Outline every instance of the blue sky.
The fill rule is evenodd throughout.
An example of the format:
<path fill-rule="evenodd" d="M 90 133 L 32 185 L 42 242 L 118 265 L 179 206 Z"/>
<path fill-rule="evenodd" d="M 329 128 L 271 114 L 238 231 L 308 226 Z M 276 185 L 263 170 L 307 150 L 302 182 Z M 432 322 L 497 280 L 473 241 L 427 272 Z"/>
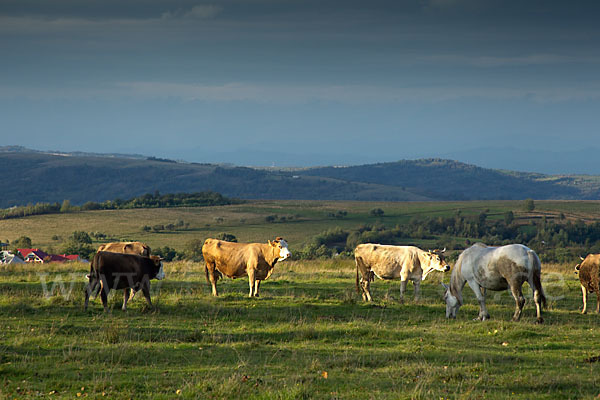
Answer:
<path fill-rule="evenodd" d="M 600 23 L 600 3 L 593 1 L 418 0 L 360 1 L 225 0 L 221 1 L 157 0 L 136 1 L 96 0 L 0 0 L 0 139 L 6 144 L 49 150 L 136 153 L 177 159 L 257 165 L 356 163 L 425 157 L 498 148 L 554 152 L 600 148 Z"/>

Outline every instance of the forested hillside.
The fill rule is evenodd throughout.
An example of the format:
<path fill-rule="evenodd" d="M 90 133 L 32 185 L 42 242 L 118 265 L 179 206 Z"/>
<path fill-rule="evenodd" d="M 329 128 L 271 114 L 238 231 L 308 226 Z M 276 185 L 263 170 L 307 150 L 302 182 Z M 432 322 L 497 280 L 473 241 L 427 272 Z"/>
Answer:
<path fill-rule="evenodd" d="M 331 167 L 290 170 L 262 169 L 221 165 L 178 162 L 157 158 L 126 157 L 70 154 L 56 154 L 28 151 L 9 151 L 5 148 L 0 154 L 0 164 L 4 180 L 0 204 L 1 208 L 45 202 L 52 203 L 68 200 L 74 205 L 118 199 L 128 199 L 150 193 L 190 193 L 213 191 L 229 197 L 248 199 L 362 200 L 367 201 L 467 200 L 490 199 L 600 199 L 600 178 L 593 176 L 554 176 L 487 169 L 449 160 L 429 159 L 346 167 Z"/>

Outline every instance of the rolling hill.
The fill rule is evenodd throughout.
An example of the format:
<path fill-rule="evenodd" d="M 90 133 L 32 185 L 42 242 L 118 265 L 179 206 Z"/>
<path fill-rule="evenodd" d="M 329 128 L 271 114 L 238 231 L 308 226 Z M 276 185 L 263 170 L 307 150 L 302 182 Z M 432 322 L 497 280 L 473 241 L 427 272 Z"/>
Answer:
<path fill-rule="evenodd" d="M 395 162 L 346 167 L 330 167 L 299 169 L 259 169 L 226 165 L 188 163 L 156 158 L 144 158 L 139 156 L 99 155 L 75 153 L 49 153 L 17 148 L 1 148 L 0 163 L 4 181 L 0 201 L 0 208 L 42 202 L 60 202 L 66 199 L 77 205 L 86 202 L 129 198 L 157 191 L 164 193 L 215 191 L 227 196 L 248 199 L 360 200 L 367 201 L 472 200 L 497 199 L 600 199 L 600 178 L 595 176 L 567 176 L 524 173 L 481 168 L 473 165 L 439 159 L 406 160 Z"/>

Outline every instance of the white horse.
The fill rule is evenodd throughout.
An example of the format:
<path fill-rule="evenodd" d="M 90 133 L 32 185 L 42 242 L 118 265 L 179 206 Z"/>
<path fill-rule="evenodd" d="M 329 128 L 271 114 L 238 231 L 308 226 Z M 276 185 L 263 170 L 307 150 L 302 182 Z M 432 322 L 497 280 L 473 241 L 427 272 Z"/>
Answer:
<path fill-rule="evenodd" d="M 485 320 L 490 318 L 485 305 L 485 289 L 498 291 L 510 288 L 516 303 L 516 308 L 513 318 L 514 322 L 520 319 L 525 300 L 522 293 L 522 284 L 527 281 L 532 289 L 537 313 L 537 323 L 542 323 L 541 307 L 546 305 L 546 299 L 542 287 L 540 278 L 541 272 L 541 263 L 535 252 L 527 247 L 519 244 L 514 244 L 498 247 L 492 247 L 481 243 L 477 243 L 462 252 L 451 274 L 450 286 L 442 284 L 445 288 L 446 318 L 455 318 L 458 310 L 462 304 L 462 293 L 465 283 L 469 284 L 476 296 L 480 305 L 478 320 Z"/>

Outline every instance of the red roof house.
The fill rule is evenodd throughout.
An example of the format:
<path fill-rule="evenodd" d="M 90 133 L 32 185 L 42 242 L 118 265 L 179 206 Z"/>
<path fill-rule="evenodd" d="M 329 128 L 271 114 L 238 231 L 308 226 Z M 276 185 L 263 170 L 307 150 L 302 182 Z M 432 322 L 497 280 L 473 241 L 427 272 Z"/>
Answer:
<path fill-rule="evenodd" d="M 17 249 L 22 256 L 25 262 L 44 263 L 46 259 L 49 255 L 43 251 L 37 248 L 32 249 Z"/>

